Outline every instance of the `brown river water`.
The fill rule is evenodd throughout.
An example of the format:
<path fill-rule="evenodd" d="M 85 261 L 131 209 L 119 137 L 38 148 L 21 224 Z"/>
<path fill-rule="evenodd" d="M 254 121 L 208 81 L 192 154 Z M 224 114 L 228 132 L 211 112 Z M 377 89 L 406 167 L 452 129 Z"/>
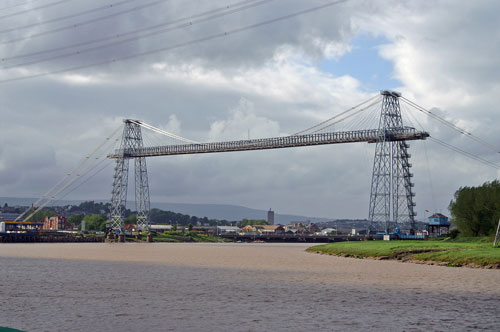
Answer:
<path fill-rule="evenodd" d="M 347 330 L 394 331 L 453 331 L 500 330 L 500 270 L 442 267 L 390 261 L 361 260 L 306 253 L 307 244 L 191 244 L 185 243 L 165 244 L 64 244 L 0 244 L 0 325 L 27 331 L 343 331 Z"/>

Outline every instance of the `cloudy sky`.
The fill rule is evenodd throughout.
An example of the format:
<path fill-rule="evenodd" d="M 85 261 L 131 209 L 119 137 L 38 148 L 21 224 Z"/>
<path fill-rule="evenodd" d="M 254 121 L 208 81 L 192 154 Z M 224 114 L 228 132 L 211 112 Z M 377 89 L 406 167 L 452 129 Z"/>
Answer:
<path fill-rule="evenodd" d="M 127 118 L 134 118 L 196 141 L 231 140 L 289 135 L 311 126 L 379 93 L 382 89 L 395 89 L 413 101 L 498 147 L 500 115 L 497 104 L 500 93 L 500 25 L 496 16 L 500 9 L 499 1 L 425 1 L 231 0 L 58 0 L 4 0 L 0 6 L 0 110 L 0 196 L 19 197 L 39 197 L 75 166 Z M 152 201 L 159 202 L 236 204 L 259 209 L 273 208 L 276 212 L 332 218 L 367 218 L 374 145 L 359 143 L 278 150 L 151 158 L 147 160 Z M 497 170 L 429 141 L 411 142 L 411 149 L 418 218 L 428 215 L 425 210 L 448 213 L 447 207 L 455 192 L 460 186 L 477 185 L 498 178 Z M 499 154 L 404 105 L 402 113 L 409 125 L 421 126 L 434 137 L 500 165 Z M 110 197 L 113 170 L 111 161 L 107 167 L 64 198 L 69 199 L 105 199 Z M 172 141 L 144 132 L 146 143 L 168 144 Z M 264 25 L 246 28 L 327 4 L 320 9 Z"/>

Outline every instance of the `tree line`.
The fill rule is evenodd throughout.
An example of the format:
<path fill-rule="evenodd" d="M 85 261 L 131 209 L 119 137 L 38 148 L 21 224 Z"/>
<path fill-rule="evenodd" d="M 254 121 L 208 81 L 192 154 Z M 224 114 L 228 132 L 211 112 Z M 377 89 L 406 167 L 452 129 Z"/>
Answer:
<path fill-rule="evenodd" d="M 85 222 L 86 230 L 93 231 L 105 231 L 106 226 L 106 222 L 108 218 L 110 207 L 110 203 L 97 203 L 93 201 L 86 201 L 76 205 L 72 206 L 67 209 L 69 215 L 68 222 L 75 225 L 80 226 L 83 220 Z M 226 220 L 210 219 L 206 217 L 202 217 L 192 216 L 180 213 L 153 208 L 150 212 L 150 222 L 154 224 L 170 224 L 182 226 L 197 225 L 205 225 L 216 226 L 229 225 L 232 223 Z M 56 212 L 50 209 L 38 211 L 31 219 L 36 222 L 40 222 L 46 217 L 56 216 Z M 125 224 L 135 224 L 137 219 L 137 213 L 129 209 L 125 209 L 124 214 L 125 220 Z"/>
<path fill-rule="evenodd" d="M 465 236 L 485 236 L 493 234 L 496 230 L 500 216 L 500 183 L 497 179 L 493 181 L 485 183 L 478 187 L 462 187 L 454 193 L 454 199 L 450 202 L 449 209 L 452 216 L 452 220 L 456 225 L 461 234 Z"/>

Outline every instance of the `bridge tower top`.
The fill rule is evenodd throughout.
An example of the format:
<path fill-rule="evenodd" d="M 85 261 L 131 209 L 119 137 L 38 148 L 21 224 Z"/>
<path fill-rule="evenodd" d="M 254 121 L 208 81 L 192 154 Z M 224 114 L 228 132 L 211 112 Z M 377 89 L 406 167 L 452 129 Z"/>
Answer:
<path fill-rule="evenodd" d="M 403 95 L 399 92 L 388 90 L 381 90 L 380 93 L 381 95 L 386 96 L 390 96 L 398 98 L 402 96 Z"/>

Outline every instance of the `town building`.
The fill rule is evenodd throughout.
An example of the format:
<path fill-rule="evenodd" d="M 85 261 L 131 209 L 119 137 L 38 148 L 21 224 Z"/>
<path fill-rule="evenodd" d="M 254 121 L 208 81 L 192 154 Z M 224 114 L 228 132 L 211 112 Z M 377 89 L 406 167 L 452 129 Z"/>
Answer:
<path fill-rule="evenodd" d="M 274 225 L 274 210 L 273 212 L 270 208 L 267 214 L 267 219 L 268 225 Z"/>
<path fill-rule="evenodd" d="M 54 216 L 50 217 L 46 216 L 43 221 L 43 225 L 42 229 L 45 230 L 73 230 L 73 225 L 69 223 L 65 217 L 61 216 Z"/>

